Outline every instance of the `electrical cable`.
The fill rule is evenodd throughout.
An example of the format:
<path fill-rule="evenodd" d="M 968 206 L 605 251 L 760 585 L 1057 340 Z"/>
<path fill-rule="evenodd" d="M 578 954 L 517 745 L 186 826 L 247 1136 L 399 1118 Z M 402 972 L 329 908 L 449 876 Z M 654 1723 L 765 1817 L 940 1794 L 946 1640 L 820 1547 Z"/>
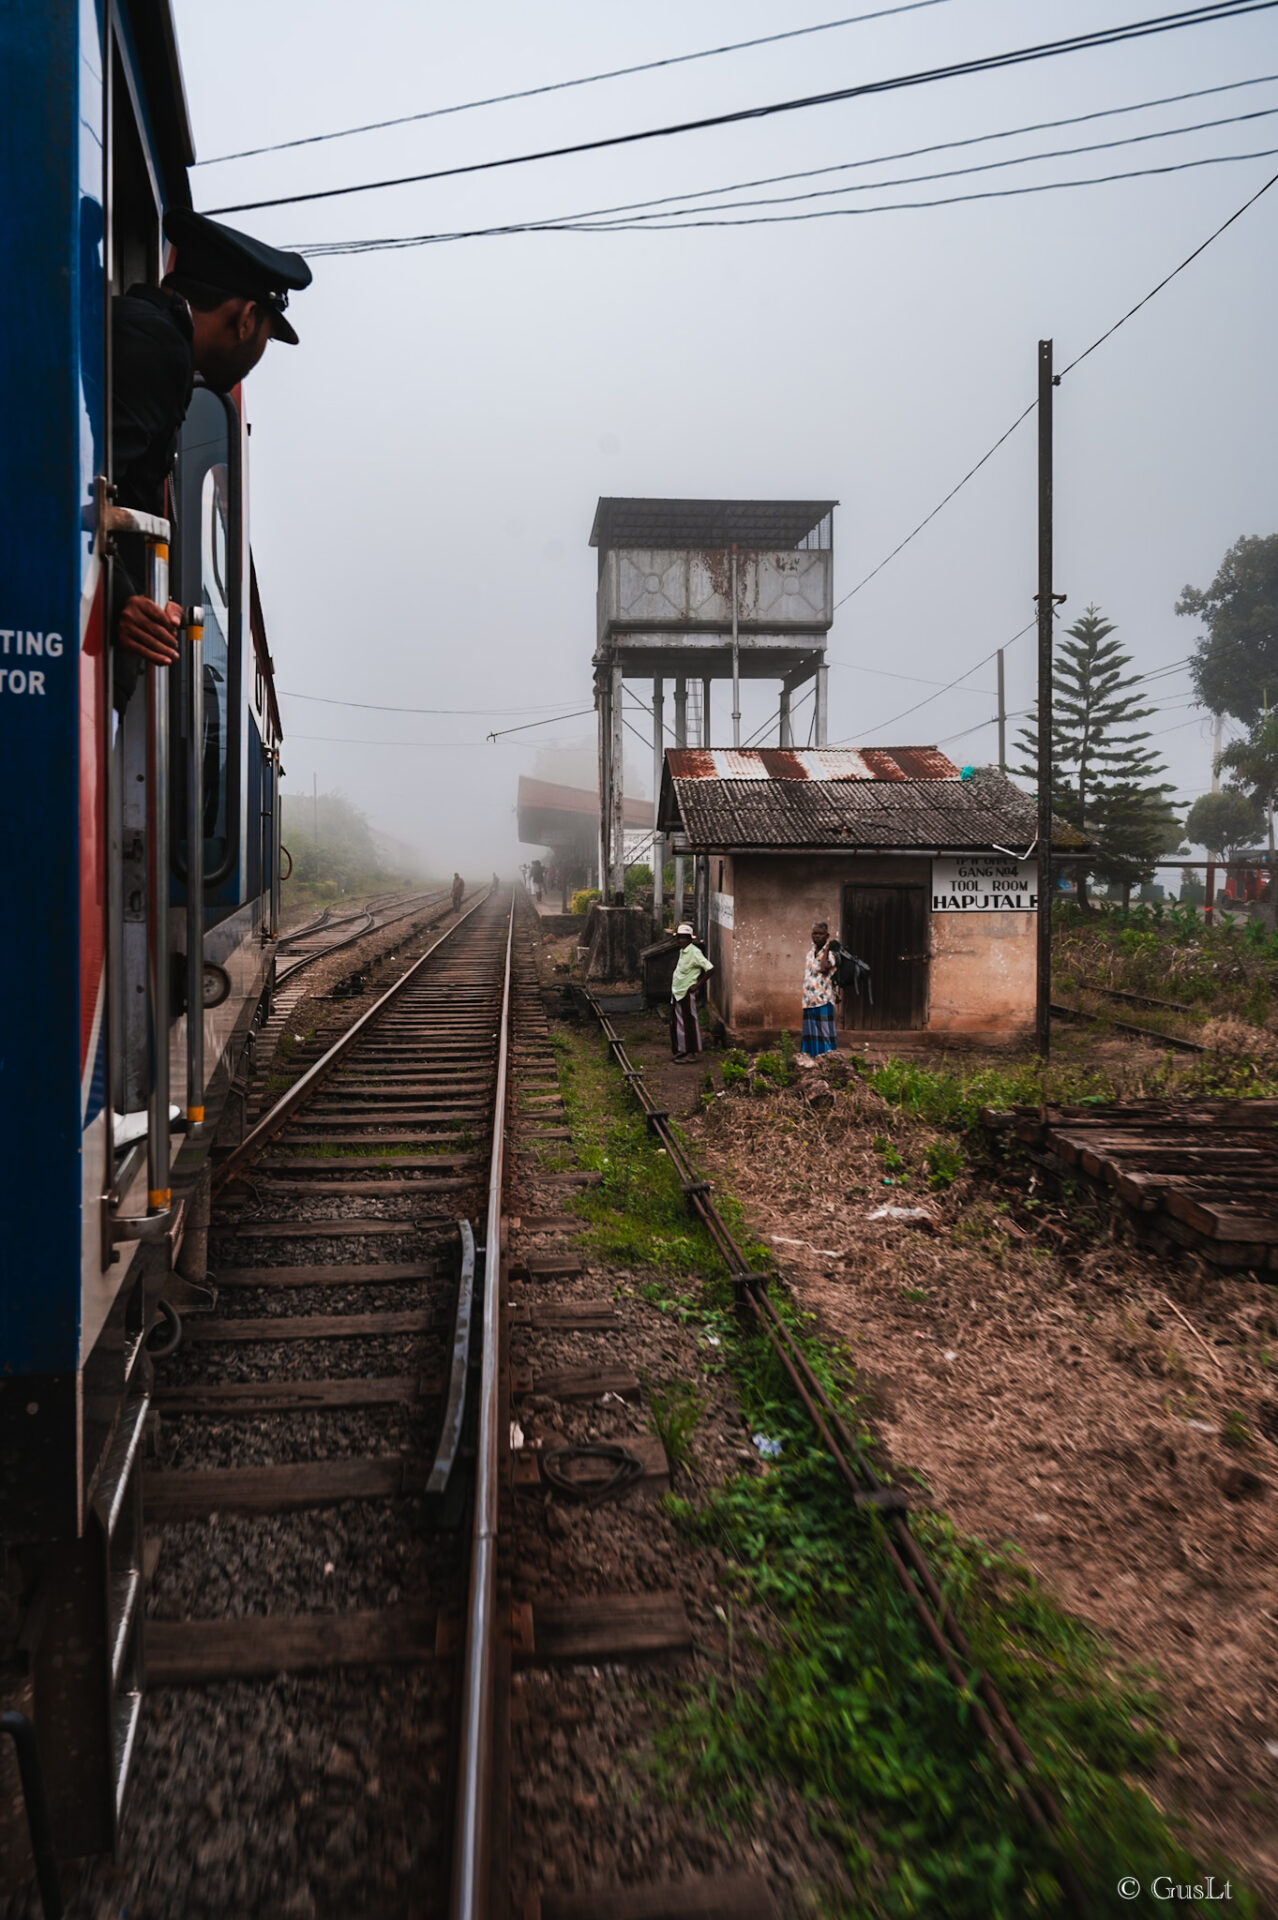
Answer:
<path fill-rule="evenodd" d="M 332 141 L 483 108 L 536 97 L 760 47 L 945 4 L 948 0 L 908 0 L 882 9 L 683 54 L 571 79 L 314 135 L 306 136 L 210 157 L 193 165 L 205 166 Z"/>
<path fill-rule="evenodd" d="M 759 206 L 777 206 L 855 193 L 869 193 L 896 187 L 967 176 L 1160 140 L 1274 116 L 1278 106 L 1181 126 L 1119 137 L 1112 140 L 1047 150 L 926 173 L 875 181 L 849 183 L 802 193 L 773 196 L 757 200 L 720 201 L 707 206 L 679 209 L 669 208 L 651 214 L 638 214 L 626 222 L 603 221 L 593 215 L 574 216 L 576 230 L 615 231 L 638 231 L 645 227 L 673 231 L 702 224 L 695 216 L 741 210 Z M 662 229 L 658 223 L 669 218 L 679 224 Z M 1074 185 L 1098 183 L 1070 181 L 1046 185 Z M 1100 176 L 1103 181 L 1135 175 Z M 745 221 L 713 224 L 760 224 Z M 1183 165 L 1204 164 L 1201 160 Z"/>
<path fill-rule="evenodd" d="M 957 687 L 974 672 L 994 658 L 1001 649 L 997 647 L 954 679 L 912 706 L 882 722 L 873 724 L 868 731 L 879 732 L 916 712 Z M 1002 645 L 1008 647 L 1035 628 L 1037 620 L 1033 619 Z M 846 744 L 850 737 L 846 740 L 833 744 Z"/>
<path fill-rule="evenodd" d="M 710 200 L 718 195 L 804 180 L 901 161 L 1121 115 L 1278 80 L 1278 74 L 1251 77 L 1223 85 L 1042 122 L 841 163 L 743 181 L 558 217 L 548 225 L 661 208 L 676 212 L 675 202 Z M 400 250 L 436 242 L 453 236 L 426 234 L 375 237 L 354 241 L 300 243 L 294 249 L 314 258 L 369 251 Z M 478 230 L 468 238 L 538 231 L 542 222 L 518 223 Z M 1141 136 L 1151 140 L 1190 129 L 1169 129 L 1160 134 Z M 1228 121 L 1198 123 L 1200 127 L 1233 123 Z M 1021 156 L 1022 161 L 1046 156 Z M 1068 151 L 1089 151 L 1097 149 L 1086 147 Z"/>
<path fill-rule="evenodd" d="M 334 697 L 312 695 L 291 690 L 279 689 L 281 697 L 297 699 L 313 703 L 328 704 L 364 710 L 418 714 L 436 716 L 454 716 L 487 717 L 492 715 L 531 714 L 544 712 L 551 706 L 563 703 L 537 703 L 524 706 L 472 709 L 442 709 L 391 704 L 371 703 Z"/>
<path fill-rule="evenodd" d="M 514 732 L 523 731 L 549 724 L 554 724 L 560 720 L 567 720 L 595 713 L 595 707 L 587 708 L 570 713 L 557 715 L 544 720 L 532 721 L 516 726 L 493 731 L 487 735 L 487 739 L 494 742 L 499 738 Z"/>
<path fill-rule="evenodd" d="M 799 213 L 751 216 L 735 219 L 677 218 L 663 224 L 659 218 L 644 226 L 633 222 L 588 222 L 574 225 L 529 227 L 527 231 L 553 231 L 610 234 L 627 232 L 660 233 L 798 223 L 828 219 L 868 217 L 877 214 L 919 210 L 1030 195 L 1172 174 L 1204 167 L 1275 157 L 1277 147 L 1237 153 L 1206 156 L 1184 161 L 1079 178 L 1041 182 L 1025 186 L 1001 188 L 906 202 L 892 202 L 866 206 L 822 208 Z M 481 232 L 447 238 L 483 237 Z"/>
<path fill-rule="evenodd" d="M 1186 27 L 1218 23 L 1273 9 L 1278 0 L 1210 0 L 1209 4 L 972 59 L 810 95 L 562 146 L 411 174 L 224 205 L 203 210 L 215 216 L 319 201 L 513 167 L 543 160 L 567 157 L 756 120 L 971 75 L 999 71 L 1052 57 L 1131 42 Z"/>
<path fill-rule="evenodd" d="M 945 684 L 929 678 L 902 674 L 886 670 L 872 668 L 855 663 L 826 658 L 826 666 L 866 673 L 878 677 L 884 677 L 916 684 L 939 688 Z M 967 690 L 993 696 L 996 689 L 982 689 L 966 689 Z"/>
<path fill-rule="evenodd" d="M 1274 174 L 1234 212 L 1152 289 L 1069 363 L 1056 378 L 1058 383 L 1164 289 L 1278 182 L 1278 174 Z M 938 504 L 896 547 L 835 604 L 835 611 L 858 593 L 893 559 L 910 544 L 1005 443 L 1022 423 L 1038 408 L 1036 397 Z"/>

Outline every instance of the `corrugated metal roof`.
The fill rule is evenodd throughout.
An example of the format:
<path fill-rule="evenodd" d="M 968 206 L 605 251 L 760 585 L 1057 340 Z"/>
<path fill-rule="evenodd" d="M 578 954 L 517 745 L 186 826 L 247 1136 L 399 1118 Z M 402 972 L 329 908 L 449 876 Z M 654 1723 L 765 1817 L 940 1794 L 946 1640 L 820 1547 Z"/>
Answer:
<path fill-rule="evenodd" d="M 656 549 L 726 548 L 734 543 L 746 550 L 795 549 L 839 503 L 832 501 L 764 501 L 708 499 L 665 499 L 634 497 L 600 497 L 589 542 L 593 547 Z"/>
<path fill-rule="evenodd" d="M 809 849 L 933 848 L 958 852 L 993 848 L 1024 853 L 1036 839 L 1035 805 L 1031 798 L 994 769 L 982 769 L 967 780 L 945 776 L 923 778 L 842 777 L 837 779 L 744 777 L 680 771 L 678 753 L 669 753 L 662 793 L 662 830 L 683 833 L 693 848 L 718 851 L 742 847 Z M 1057 850 L 1084 849 L 1088 843 L 1077 831 L 1058 820 L 1053 842 Z"/>
<path fill-rule="evenodd" d="M 934 747 L 855 748 L 830 747 L 810 749 L 724 748 L 668 750 L 666 757 L 672 776 L 676 779 L 839 782 L 854 781 L 959 780 L 959 768 Z"/>

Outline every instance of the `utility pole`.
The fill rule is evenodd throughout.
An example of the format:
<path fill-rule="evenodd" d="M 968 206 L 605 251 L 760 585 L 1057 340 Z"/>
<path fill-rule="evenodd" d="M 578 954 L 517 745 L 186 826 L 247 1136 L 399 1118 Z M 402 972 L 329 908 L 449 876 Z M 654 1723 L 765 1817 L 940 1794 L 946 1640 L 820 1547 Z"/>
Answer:
<path fill-rule="evenodd" d="M 997 691 L 998 765 L 1000 772 L 1006 773 L 1006 718 L 1004 649 L 1000 647 L 997 653 Z"/>
<path fill-rule="evenodd" d="M 1212 793 L 1220 792 L 1220 777 L 1217 762 L 1222 749 L 1223 727 L 1223 714 L 1213 714 L 1211 786 Z"/>
<path fill-rule="evenodd" d="M 1045 1060 L 1050 1056 L 1051 940 L 1052 925 L 1052 740 L 1054 596 L 1053 585 L 1053 341 L 1038 341 L 1038 518 L 1037 665 L 1037 866 L 1036 1037 L 1039 1056 Z"/>
<path fill-rule="evenodd" d="M 318 822 L 317 773 L 313 772 L 313 837 L 317 854 L 319 841 Z"/>
<path fill-rule="evenodd" d="M 659 830 L 661 788 L 664 768 L 664 679 L 656 678 L 653 683 L 654 806 L 653 873 L 653 924 L 656 937 L 660 937 L 663 927 L 664 842 Z"/>
<path fill-rule="evenodd" d="M 732 604 L 731 652 L 733 705 L 732 710 L 733 734 L 733 746 L 738 749 L 741 745 L 740 728 L 741 715 L 740 704 L 740 664 L 738 620 L 738 563 L 737 546 L 733 542 L 730 552 L 730 573 Z"/>

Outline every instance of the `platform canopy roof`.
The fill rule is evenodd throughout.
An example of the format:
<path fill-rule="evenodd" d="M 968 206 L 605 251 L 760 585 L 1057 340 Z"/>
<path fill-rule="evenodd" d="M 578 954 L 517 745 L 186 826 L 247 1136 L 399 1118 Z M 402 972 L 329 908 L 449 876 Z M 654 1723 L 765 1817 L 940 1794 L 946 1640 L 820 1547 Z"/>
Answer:
<path fill-rule="evenodd" d="M 836 501 L 681 499 L 600 497 L 589 543 L 598 548 L 679 549 L 723 549 L 735 544 L 745 550 L 785 550 L 797 548 L 833 511 Z"/>
<path fill-rule="evenodd" d="M 597 792 L 549 782 L 521 774 L 518 784 L 517 810 L 519 839 L 522 844 L 564 847 L 592 845 L 598 829 L 600 809 Z M 624 803 L 624 823 L 627 828 L 651 828 L 653 820 L 652 801 L 626 797 Z"/>
<path fill-rule="evenodd" d="M 1036 840 L 1035 802 L 994 767 L 963 773 L 934 747 L 860 748 L 843 747 L 800 751 L 765 749 L 724 750 L 684 749 L 666 753 L 660 808 L 661 832 L 681 836 L 695 851 L 769 850 L 805 851 L 911 849 L 956 852 L 998 851 L 1026 856 Z M 1086 850 L 1092 844 L 1066 822 L 1056 820 L 1053 844 L 1057 852 Z"/>

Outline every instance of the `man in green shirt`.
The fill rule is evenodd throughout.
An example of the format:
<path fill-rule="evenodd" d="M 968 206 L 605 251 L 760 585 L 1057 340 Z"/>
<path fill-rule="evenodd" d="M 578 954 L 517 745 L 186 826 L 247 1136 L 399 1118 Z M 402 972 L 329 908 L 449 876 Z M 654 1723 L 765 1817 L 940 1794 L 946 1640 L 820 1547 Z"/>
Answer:
<path fill-rule="evenodd" d="M 712 964 L 696 944 L 693 927 L 685 921 L 675 930 L 680 949 L 672 981 L 671 1024 L 671 1043 L 674 1060 L 682 1062 L 693 1060 L 702 1052 L 702 1040 L 696 1002 L 703 976 L 714 970 Z"/>

